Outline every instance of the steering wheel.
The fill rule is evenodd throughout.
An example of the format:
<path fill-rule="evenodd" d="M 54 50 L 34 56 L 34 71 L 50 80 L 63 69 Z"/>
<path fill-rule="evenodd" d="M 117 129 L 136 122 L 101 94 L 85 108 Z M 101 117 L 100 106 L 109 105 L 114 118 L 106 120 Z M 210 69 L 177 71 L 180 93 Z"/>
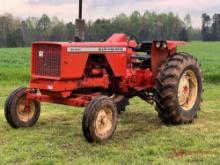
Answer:
<path fill-rule="evenodd" d="M 125 33 L 128 37 L 128 41 L 133 40 L 135 40 L 137 44 L 138 47 L 140 43 L 140 42 L 137 36 L 133 34 L 127 32 Z"/>

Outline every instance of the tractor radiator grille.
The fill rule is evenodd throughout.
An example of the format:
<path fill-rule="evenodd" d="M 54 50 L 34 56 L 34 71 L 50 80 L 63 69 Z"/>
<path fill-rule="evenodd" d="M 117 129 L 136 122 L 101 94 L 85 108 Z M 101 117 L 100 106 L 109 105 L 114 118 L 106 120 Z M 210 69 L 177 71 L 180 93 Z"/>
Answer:
<path fill-rule="evenodd" d="M 35 68 L 35 75 L 42 76 L 56 77 L 60 77 L 60 62 L 61 50 L 60 46 L 56 45 L 36 45 L 35 50 L 34 62 Z"/>

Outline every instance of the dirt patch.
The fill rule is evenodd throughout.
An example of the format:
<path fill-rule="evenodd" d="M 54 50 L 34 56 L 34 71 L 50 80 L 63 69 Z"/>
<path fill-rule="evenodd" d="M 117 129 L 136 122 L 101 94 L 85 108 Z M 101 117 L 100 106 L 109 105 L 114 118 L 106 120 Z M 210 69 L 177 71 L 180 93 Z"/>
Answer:
<path fill-rule="evenodd" d="M 183 150 L 179 149 L 171 149 L 173 150 L 169 153 L 169 157 L 170 159 L 181 158 L 186 156 L 199 155 L 205 155 L 216 154 L 214 151 L 204 150 L 188 151 Z"/>

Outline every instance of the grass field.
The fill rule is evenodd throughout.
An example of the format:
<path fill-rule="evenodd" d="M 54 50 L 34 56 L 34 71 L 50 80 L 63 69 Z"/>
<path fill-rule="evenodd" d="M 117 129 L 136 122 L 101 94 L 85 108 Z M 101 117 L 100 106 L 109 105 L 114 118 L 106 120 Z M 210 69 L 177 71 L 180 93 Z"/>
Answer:
<path fill-rule="evenodd" d="M 117 129 L 113 138 L 107 142 L 102 144 L 88 144 L 83 136 L 81 128 L 81 121 L 84 109 L 57 105 L 43 104 L 41 117 L 38 123 L 33 128 L 16 130 L 9 127 L 4 118 L 3 109 L 0 113 L 0 164 L 24 164 L 28 165 L 33 164 L 62 164 L 87 165 L 91 164 L 104 165 L 126 165 L 135 164 L 139 165 L 156 164 L 215 164 L 219 164 L 220 160 L 220 62 L 220 42 L 193 42 L 186 46 L 180 48 L 180 51 L 186 51 L 196 56 L 200 60 L 205 77 L 203 101 L 201 110 L 198 117 L 193 124 L 180 126 L 164 126 L 157 117 L 153 106 L 148 105 L 144 102 L 137 98 L 131 99 L 131 104 L 124 113 L 120 116 Z M 27 86 L 29 78 L 29 61 L 30 48 L 22 48 L 20 49 L 0 49 L 0 107 L 3 108 L 6 97 L 12 90 L 20 86 Z"/>

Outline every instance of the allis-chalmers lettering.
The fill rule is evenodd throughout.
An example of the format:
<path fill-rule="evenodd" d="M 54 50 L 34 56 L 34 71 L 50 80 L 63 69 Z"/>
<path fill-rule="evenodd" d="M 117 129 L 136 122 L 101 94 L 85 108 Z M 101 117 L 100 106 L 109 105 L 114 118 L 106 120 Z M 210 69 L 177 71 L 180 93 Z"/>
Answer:
<path fill-rule="evenodd" d="M 124 47 L 68 47 L 67 50 L 67 52 L 89 52 L 87 51 L 92 52 L 125 52 L 126 50 L 126 48 Z"/>

